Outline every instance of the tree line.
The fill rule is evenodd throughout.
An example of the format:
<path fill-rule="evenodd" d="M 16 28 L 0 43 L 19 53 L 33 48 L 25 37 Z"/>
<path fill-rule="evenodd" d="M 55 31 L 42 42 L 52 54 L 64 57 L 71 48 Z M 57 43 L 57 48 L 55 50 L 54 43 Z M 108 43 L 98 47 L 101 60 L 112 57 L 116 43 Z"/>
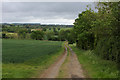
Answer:
<path fill-rule="evenodd" d="M 101 2 L 97 4 L 96 8 L 98 11 L 96 12 L 92 10 L 90 9 L 92 8 L 87 9 L 81 13 L 79 14 L 77 19 L 75 19 L 74 26 L 73 30 L 74 34 L 73 33 L 70 35 L 74 36 L 73 42 L 76 42 L 78 48 L 85 50 L 93 50 L 95 54 L 96 54 L 102 57 L 103 59 L 115 61 L 116 63 L 120 64 L 120 32 L 120 27 L 119 23 L 120 19 L 120 6 L 119 2 Z"/>
<path fill-rule="evenodd" d="M 69 36 L 70 37 L 67 36 L 71 33 L 71 29 L 70 28 L 66 28 L 56 27 L 55 26 L 46 28 L 47 27 L 33 28 L 20 27 L 16 26 L 18 27 L 14 26 L 10 27 L 5 25 L 2 25 L 2 29 L 3 27 L 2 32 L 2 38 L 5 39 L 29 39 L 40 40 L 44 40 L 59 41 L 64 41 L 68 39 L 69 38 L 71 37 Z"/>

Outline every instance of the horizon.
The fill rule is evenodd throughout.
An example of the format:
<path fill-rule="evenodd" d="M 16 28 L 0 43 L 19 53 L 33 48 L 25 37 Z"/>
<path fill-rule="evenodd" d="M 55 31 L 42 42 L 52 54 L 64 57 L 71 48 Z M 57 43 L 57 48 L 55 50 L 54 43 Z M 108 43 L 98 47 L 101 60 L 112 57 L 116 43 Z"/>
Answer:
<path fill-rule="evenodd" d="M 50 2 L 52 3 L 46 2 L 31 2 L 33 3 L 29 2 L 3 2 L 2 9 L 2 23 L 33 23 L 50 24 L 54 24 L 69 25 L 73 25 L 73 22 L 74 24 L 76 18 L 77 18 L 79 13 L 81 13 L 81 12 L 86 10 L 88 4 L 90 6 L 92 10 L 95 10 L 94 5 L 95 7 L 95 3 L 91 2 L 71 2 L 73 3 L 67 2 Z"/>
<path fill-rule="evenodd" d="M 13 22 L 12 23 L 6 22 L 7 23 L 2 22 L 2 23 L 0 21 L 0 24 L 35 24 L 46 25 L 74 25 L 72 24 L 47 24 L 49 23 L 43 24 L 35 22 L 15 22 L 17 23 Z"/>

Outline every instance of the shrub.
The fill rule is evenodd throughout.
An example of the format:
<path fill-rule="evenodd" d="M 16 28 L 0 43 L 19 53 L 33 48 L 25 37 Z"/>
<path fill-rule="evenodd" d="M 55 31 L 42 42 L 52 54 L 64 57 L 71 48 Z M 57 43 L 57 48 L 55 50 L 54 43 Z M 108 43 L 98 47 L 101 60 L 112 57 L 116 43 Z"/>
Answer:
<path fill-rule="evenodd" d="M 44 36 L 44 32 L 42 31 L 33 31 L 31 34 L 31 38 L 37 40 L 42 40 Z"/>

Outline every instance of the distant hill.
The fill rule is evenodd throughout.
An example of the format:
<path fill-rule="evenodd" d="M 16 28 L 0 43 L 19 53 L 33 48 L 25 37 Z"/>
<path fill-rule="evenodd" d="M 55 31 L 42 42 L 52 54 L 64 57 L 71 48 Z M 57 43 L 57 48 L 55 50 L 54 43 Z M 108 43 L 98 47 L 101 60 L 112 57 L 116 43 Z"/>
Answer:
<path fill-rule="evenodd" d="M 45 26 L 50 27 L 54 27 L 52 26 L 57 27 L 73 27 L 73 25 L 68 25 L 56 24 L 46 24 L 34 23 L 2 23 L 2 25 L 10 25 L 10 26 L 14 25 L 12 26 L 17 25 L 25 25 L 34 26 L 34 25 L 36 26 L 47 27 Z"/>

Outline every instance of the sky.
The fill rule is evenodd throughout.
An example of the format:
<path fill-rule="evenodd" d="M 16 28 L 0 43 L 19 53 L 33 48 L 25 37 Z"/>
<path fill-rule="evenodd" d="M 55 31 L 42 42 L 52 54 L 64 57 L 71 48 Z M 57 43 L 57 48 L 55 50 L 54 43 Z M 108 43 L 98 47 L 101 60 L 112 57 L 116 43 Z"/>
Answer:
<path fill-rule="evenodd" d="M 86 10 L 87 6 L 86 8 L 87 5 L 91 5 L 91 7 L 94 11 L 95 3 L 93 2 L 3 2 L 2 5 L 2 22 L 5 23 L 33 23 L 50 24 L 69 24 L 69 25 L 73 24 L 75 19 L 77 18 L 79 13 L 81 13 L 81 12 Z"/>

